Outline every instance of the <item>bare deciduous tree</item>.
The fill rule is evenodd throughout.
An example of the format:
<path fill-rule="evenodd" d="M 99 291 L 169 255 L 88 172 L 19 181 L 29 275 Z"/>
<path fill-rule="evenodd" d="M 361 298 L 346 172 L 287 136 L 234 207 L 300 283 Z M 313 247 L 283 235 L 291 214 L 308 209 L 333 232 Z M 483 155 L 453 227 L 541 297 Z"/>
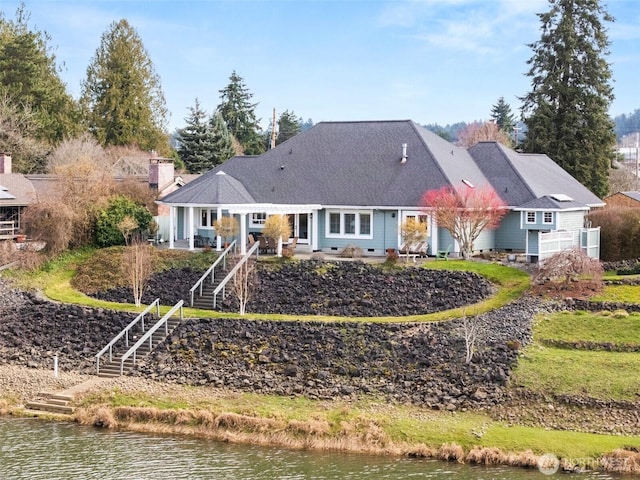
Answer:
<path fill-rule="evenodd" d="M 132 233 L 138 228 L 138 224 L 133 218 L 126 216 L 120 223 L 118 227 L 124 236 L 126 245 L 123 260 L 123 268 L 124 272 L 128 273 L 131 285 L 134 302 L 137 307 L 141 306 L 142 298 L 145 289 L 149 278 L 153 271 L 151 248 L 140 236 Z"/>
<path fill-rule="evenodd" d="M 471 317 L 467 317 L 465 308 L 463 313 L 462 324 L 462 331 L 465 342 L 465 363 L 467 364 L 471 362 L 476 350 L 476 346 L 483 334 L 483 329 L 478 315 Z"/>
<path fill-rule="evenodd" d="M 291 227 L 288 216 L 278 214 L 276 215 L 272 215 L 267 218 L 264 225 L 263 234 L 267 237 L 272 238 L 277 240 L 277 256 L 282 257 L 282 249 L 283 239 L 288 239 L 291 235 Z"/>
<path fill-rule="evenodd" d="M 540 262 L 534 278 L 535 283 L 539 284 L 543 284 L 556 281 L 560 281 L 567 287 L 582 280 L 593 282 L 601 282 L 603 271 L 600 262 L 596 259 L 590 257 L 578 247 L 570 249 L 563 250 Z"/>
<path fill-rule="evenodd" d="M 474 122 L 461 131 L 458 136 L 457 145 L 465 148 L 469 148 L 481 141 L 495 141 L 511 148 L 512 142 L 508 133 L 503 130 L 502 131 L 496 122 Z"/>
<path fill-rule="evenodd" d="M 246 306 L 257 287 L 258 283 L 258 278 L 256 268 L 256 263 L 253 258 L 249 258 L 243 262 L 233 279 L 233 292 L 239 303 L 239 314 L 243 316 L 246 312 Z M 235 264 L 240 261 L 242 257 L 239 256 L 235 258 Z"/>
<path fill-rule="evenodd" d="M 506 212 L 506 205 L 491 186 L 481 187 L 462 186 L 459 190 L 446 186 L 439 189 L 427 191 L 422 198 L 422 205 L 425 210 L 435 215 L 438 225 L 448 230 L 453 238 L 459 243 L 461 252 L 465 259 L 470 258 L 473 253 L 473 243 L 484 229 L 496 228 Z"/>
<path fill-rule="evenodd" d="M 75 214 L 74 209 L 69 205 L 59 200 L 51 199 L 34 204 L 25 209 L 22 219 L 25 229 L 25 233 L 32 239 L 37 242 L 44 242 L 46 252 L 52 255 L 59 254 L 68 248 L 72 240 Z"/>

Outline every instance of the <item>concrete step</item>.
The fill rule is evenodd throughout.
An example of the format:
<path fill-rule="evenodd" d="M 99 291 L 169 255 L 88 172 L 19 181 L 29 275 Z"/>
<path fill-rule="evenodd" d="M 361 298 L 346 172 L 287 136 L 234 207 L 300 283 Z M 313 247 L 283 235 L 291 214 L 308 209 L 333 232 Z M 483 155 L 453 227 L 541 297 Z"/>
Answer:
<path fill-rule="evenodd" d="M 68 402 L 71 402 L 74 398 L 72 395 L 61 393 L 44 391 L 39 393 L 39 397 L 49 400 L 56 400 Z"/>
<path fill-rule="evenodd" d="M 70 406 L 66 405 L 57 405 L 42 401 L 33 401 L 26 404 L 26 408 L 32 410 L 42 411 L 54 413 L 67 414 L 69 415 L 74 413 L 74 408 Z"/>

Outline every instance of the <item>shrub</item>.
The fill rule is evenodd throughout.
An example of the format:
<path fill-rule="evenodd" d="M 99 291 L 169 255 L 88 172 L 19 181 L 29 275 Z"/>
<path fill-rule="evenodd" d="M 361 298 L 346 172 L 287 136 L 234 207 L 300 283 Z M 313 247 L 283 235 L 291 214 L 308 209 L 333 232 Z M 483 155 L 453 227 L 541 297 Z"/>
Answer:
<path fill-rule="evenodd" d="M 533 279 L 538 286 L 543 286 L 549 292 L 553 291 L 557 293 L 574 293 L 579 296 L 584 294 L 585 289 L 596 291 L 601 290 L 603 283 L 603 268 L 597 259 L 591 258 L 579 248 L 574 248 L 559 252 L 544 260 L 539 264 Z"/>
<path fill-rule="evenodd" d="M 593 226 L 597 226 L 601 227 L 601 237 L 600 258 L 604 261 L 614 261 L 626 259 L 640 258 L 640 209 L 636 208 L 617 207 L 603 209 L 590 213 L 588 217 Z"/>
<path fill-rule="evenodd" d="M 96 222 L 95 241 L 96 245 L 100 247 L 105 247 L 119 245 L 123 245 L 125 241 L 120 225 L 127 216 L 134 220 L 138 227 L 139 231 L 146 231 L 152 219 L 151 213 L 143 206 L 137 205 L 134 201 L 127 197 L 119 195 L 111 198 L 106 207 L 98 213 Z"/>

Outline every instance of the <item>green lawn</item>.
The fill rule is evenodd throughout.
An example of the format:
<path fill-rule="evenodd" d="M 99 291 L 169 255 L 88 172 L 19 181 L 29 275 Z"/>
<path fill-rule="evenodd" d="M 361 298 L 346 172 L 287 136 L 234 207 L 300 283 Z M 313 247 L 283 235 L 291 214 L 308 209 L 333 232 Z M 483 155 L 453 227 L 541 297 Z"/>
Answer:
<path fill-rule="evenodd" d="M 626 285 L 606 285 L 601 293 L 598 295 L 591 297 L 589 300 L 601 302 L 619 302 L 636 304 L 640 302 L 640 286 Z"/>
<path fill-rule="evenodd" d="M 620 346 L 635 346 L 640 345 L 640 313 L 632 313 L 627 316 L 614 314 L 604 315 L 598 313 L 578 312 L 562 312 L 551 315 L 546 315 L 538 319 L 535 326 L 535 339 L 541 342 L 558 340 L 565 342 L 587 342 L 608 343 Z"/>
<path fill-rule="evenodd" d="M 547 347 L 535 344 L 528 347 L 519 360 L 511 380 L 513 385 L 520 386 L 535 392 L 556 394 L 585 395 L 601 399 L 636 401 L 640 393 L 640 384 L 638 380 L 638 371 L 640 371 L 640 353 L 575 350 Z"/>

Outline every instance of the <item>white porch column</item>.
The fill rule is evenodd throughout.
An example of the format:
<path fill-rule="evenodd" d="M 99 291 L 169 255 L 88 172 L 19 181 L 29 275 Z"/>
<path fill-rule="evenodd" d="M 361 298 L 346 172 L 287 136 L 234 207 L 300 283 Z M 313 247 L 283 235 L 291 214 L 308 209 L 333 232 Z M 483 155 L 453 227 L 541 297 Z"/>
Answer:
<path fill-rule="evenodd" d="M 222 252 L 222 238 L 218 233 L 216 230 L 216 251 L 220 252 L 221 250 Z M 222 209 L 223 208 L 219 207 L 217 209 L 216 218 L 219 220 L 222 216 Z"/>
<path fill-rule="evenodd" d="M 439 249 L 438 240 L 438 226 L 437 221 L 434 215 L 430 215 L 431 221 L 431 231 L 429 232 L 431 236 L 431 243 L 430 247 L 431 249 L 432 255 L 435 255 Z"/>
<path fill-rule="evenodd" d="M 310 213 L 311 219 L 311 252 L 318 250 L 318 230 L 319 215 L 318 210 L 312 210 L 311 215 Z"/>
<path fill-rule="evenodd" d="M 168 232 L 169 238 L 169 249 L 173 249 L 174 247 L 174 233 L 175 219 L 176 207 L 172 206 L 169 206 L 169 234 Z"/>
<path fill-rule="evenodd" d="M 191 206 L 188 207 L 188 212 L 187 229 L 189 241 L 189 250 L 194 250 L 194 208 Z"/>
<path fill-rule="evenodd" d="M 403 211 L 398 209 L 397 214 L 397 237 L 396 250 L 398 250 L 402 245 L 402 235 Z"/>
<path fill-rule="evenodd" d="M 240 246 L 240 254 L 245 255 L 247 251 L 246 247 L 247 239 L 247 213 L 240 213 L 240 236 L 239 240 Z"/>

